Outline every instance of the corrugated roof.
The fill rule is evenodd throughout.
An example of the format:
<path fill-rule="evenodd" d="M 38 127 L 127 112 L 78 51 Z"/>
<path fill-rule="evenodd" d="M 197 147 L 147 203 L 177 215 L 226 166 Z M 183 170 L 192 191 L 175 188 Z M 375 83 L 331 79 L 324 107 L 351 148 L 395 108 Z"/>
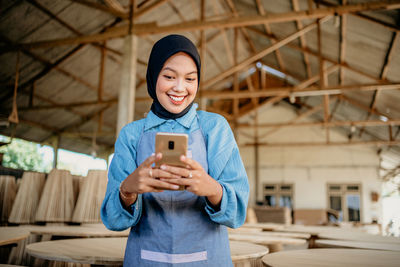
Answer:
<path fill-rule="evenodd" d="M 343 88 L 344 85 L 355 85 L 353 89 L 338 95 L 341 101 L 336 105 L 337 95 L 330 97 L 330 112 L 334 112 L 331 121 L 399 120 L 400 116 L 400 52 L 400 20 L 399 1 L 346 1 L 348 5 L 342 5 L 337 1 L 316 1 L 310 11 L 307 0 L 254 1 L 250 0 L 223 0 L 219 1 L 205 1 L 205 21 L 220 21 L 220 25 L 232 21 L 226 28 L 215 27 L 206 30 L 206 52 L 203 58 L 204 74 L 203 81 L 208 81 L 221 73 L 229 71 L 234 65 L 232 58 L 235 38 L 233 24 L 235 19 L 241 19 L 243 27 L 239 27 L 237 63 L 241 63 L 259 52 L 292 35 L 302 28 L 314 23 L 309 31 L 248 64 L 243 64 L 239 72 L 241 79 L 241 91 L 249 89 L 244 74 L 258 62 L 282 72 L 283 78 L 269 73 L 267 87 L 297 86 L 288 77 L 296 78 L 300 84 L 313 76 L 317 78 L 307 85 L 314 91 L 322 86 L 319 81 L 320 65 L 317 24 L 315 18 L 307 17 L 339 6 L 336 16 L 331 16 L 321 24 L 321 56 L 327 69 L 339 64 L 328 76 L 326 86 Z M 61 135 L 60 147 L 78 152 L 91 153 L 93 132 L 97 131 L 100 111 L 103 111 L 101 130 L 96 136 L 99 152 L 111 152 L 115 139 L 118 91 L 123 58 L 123 39 L 119 37 L 105 40 L 105 51 L 103 99 L 109 102 L 96 105 L 85 105 L 81 103 L 97 101 L 103 42 L 92 42 L 88 44 L 58 45 L 51 43 L 44 47 L 30 48 L 26 45 L 40 41 L 65 39 L 102 33 L 127 24 L 129 1 L 114 0 L 123 8 L 124 13 L 114 10 L 101 0 L 48 0 L 2 1 L 0 12 L 0 89 L 1 117 L 6 118 L 11 111 L 17 56 L 19 50 L 18 106 L 20 122 L 14 136 L 38 142 L 49 142 L 56 136 Z M 182 26 L 200 18 L 200 1 L 161 0 L 137 1 L 139 12 L 155 6 L 137 19 L 136 23 L 155 23 L 159 26 L 178 25 Z M 145 78 L 147 60 L 153 43 L 167 33 L 139 35 L 136 96 L 141 99 L 135 106 L 135 119 L 142 118 L 149 108 L 150 102 L 143 99 L 147 97 Z M 389 126 L 357 127 L 356 131 L 362 140 L 391 142 L 390 150 L 399 153 L 399 125 L 397 121 L 389 131 Z M 233 119 L 232 96 L 221 99 L 211 96 L 207 101 L 209 108 Z M 304 111 L 324 102 L 321 95 L 298 97 L 294 103 L 283 97 L 280 101 L 286 101 L 296 110 Z M 233 91 L 232 71 L 225 78 L 207 86 L 207 90 L 217 90 Z M 203 22 L 199 21 L 182 33 L 200 46 L 200 30 L 195 26 L 202 26 Z M 360 90 L 363 84 L 393 83 L 395 90 Z M 261 14 L 263 9 L 266 14 L 265 21 L 270 21 L 268 15 L 285 21 L 265 25 L 261 22 L 255 23 L 250 21 Z M 250 99 L 241 98 L 239 105 L 240 115 L 256 108 Z M 261 70 L 256 67 L 251 79 L 255 88 L 261 88 Z M 275 102 L 272 95 L 260 97 L 258 104 Z M 323 122 L 324 108 L 313 115 L 314 120 Z M 11 127 L 1 126 L 0 134 L 11 135 Z M 82 106 L 62 108 L 56 106 L 77 103 Z M 341 132 L 351 134 L 351 127 L 343 126 Z M 300 23 L 296 22 L 296 18 L 301 18 Z M 349 6 L 355 8 L 349 11 Z M 306 14 L 300 12 L 309 10 Z"/>

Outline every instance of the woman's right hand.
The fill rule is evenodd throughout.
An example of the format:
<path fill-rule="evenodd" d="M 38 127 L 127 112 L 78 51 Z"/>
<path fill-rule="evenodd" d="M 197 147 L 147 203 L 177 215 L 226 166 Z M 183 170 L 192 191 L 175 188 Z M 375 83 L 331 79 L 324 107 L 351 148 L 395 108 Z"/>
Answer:
<path fill-rule="evenodd" d="M 162 157 L 161 152 L 156 155 L 152 155 L 149 157 L 130 174 L 122 183 L 120 189 L 122 195 L 122 199 L 125 200 L 127 198 L 123 196 L 128 196 L 134 201 L 128 201 L 133 203 L 135 202 L 138 194 L 149 192 L 161 192 L 165 189 L 166 190 L 175 190 L 179 189 L 179 186 L 156 178 L 180 178 L 179 176 L 163 170 L 159 169 L 152 168 L 152 165 Z M 124 201 L 127 205 L 126 201 Z"/>

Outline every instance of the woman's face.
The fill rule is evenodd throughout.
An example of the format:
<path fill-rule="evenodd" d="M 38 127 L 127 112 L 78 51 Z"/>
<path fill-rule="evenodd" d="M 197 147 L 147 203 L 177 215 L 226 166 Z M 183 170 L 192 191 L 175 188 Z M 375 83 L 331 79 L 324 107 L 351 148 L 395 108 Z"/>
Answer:
<path fill-rule="evenodd" d="M 190 56 L 183 52 L 180 52 L 170 57 L 165 63 L 158 77 L 156 87 L 156 92 L 157 98 L 161 105 L 168 111 L 172 113 L 177 114 L 181 112 L 194 100 L 198 86 L 198 74 L 196 65 L 194 61 Z"/>

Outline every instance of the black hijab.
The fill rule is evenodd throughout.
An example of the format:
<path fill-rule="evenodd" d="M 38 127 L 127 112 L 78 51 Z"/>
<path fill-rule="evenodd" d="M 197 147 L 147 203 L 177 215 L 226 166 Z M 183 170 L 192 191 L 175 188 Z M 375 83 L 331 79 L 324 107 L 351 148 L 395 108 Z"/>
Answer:
<path fill-rule="evenodd" d="M 194 44 L 187 38 L 181 35 L 169 35 L 164 37 L 155 43 L 153 47 L 149 58 L 146 77 L 147 82 L 148 92 L 153 100 L 151 111 L 159 117 L 165 119 L 175 119 L 184 116 L 189 111 L 193 104 L 193 102 L 188 105 L 182 112 L 175 114 L 168 111 L 161 105 L 156 96 L 156 85 L 159 74 L 164 64 L 170 57 L 179 52 L 183 52 L 191 56 L 197 66 L 198 76 L 198 85 L 200 82 L 200 75 L 201 63 L 199 54 Z"/>

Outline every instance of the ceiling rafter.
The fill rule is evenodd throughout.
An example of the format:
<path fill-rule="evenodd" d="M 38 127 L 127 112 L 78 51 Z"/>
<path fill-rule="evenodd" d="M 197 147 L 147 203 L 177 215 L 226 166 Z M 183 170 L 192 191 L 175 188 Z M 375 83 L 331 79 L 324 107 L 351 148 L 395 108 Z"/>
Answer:
<path fill-rule="evenodd" d="M 296 116 L 297 117 L 289 121 L 289 123 L 294 123 L 304 118 L 306 118 L 319 111 L 322 109 L 323 109 L 323 104 L 322 104 L 312 107 L 306 111 Z M 259 138 L 262 139 L 278 131 L 283 127 L 282 125 L 278 125 L 278 126 L 271 127 L 274 129 L 272 129 L 267 132 L 262 134 Z M 258 125 L 260 124 L 255 124 Z"/>
<path fill-rule="evenodd" d="M 297 20 L 322 18 L 324 17 L 362 11 L 386 9 L 387 10 L 400 8 L 400 2 L 386 1 L 379 1 L 377 2 L 372 2 L 341 6 L 313 9 L 313 12 L 305 11 L 295 11 L 273 14 L 269 14 L 265 16 L 244 16 L 200 22 L 197 20 L 170 25 L 159 26 L 155 23 L 137 24 L 134 25 L 133 33 L 139 36 L 144 35 L 175 32 L 175 33 L 182 32 L 221 28 L 229 28 L 256 25 L 267 23 L 271 23 L 288 22 Z M 48 47 L 60 45 L 69 45 L 104 41 L 109 39 L 122 37 L 128 35 L 128 25 L 116 26 L 104 33 L 83 36 L 72 38 L 68 38 L 44 41 L 20 44 L 15 47 L 4 47 L 0 49 L 1 52 L 20 49 L 21 47 L 25 47 L 31 49 L 42 47 Z M 135 13 L 135 18 L 137 17 Z"/>
<path fill-rule="evenodd" d="M 389 69 L 389 65 L 393 56 L 395 50 L 396 42 L 398 42 L 399 36 L 400 35 L 397 31 L 392 33 L 392 38 L 387 51 L 385 58 L 384 63 L 381 70 L 380 79 L 385 80 Z M 377 100 L 380 92 L 380 90 L 378 89 L 374 91 L 370 105 L 370 110 L 374 110 L 377 104 Z M 359 137 L 361 137 L 364 131 L 364 128 L 362 128 L 359 133 Z M 372 113 L 368 111 L 367 118 L 368 119 L 371 117 Z"/>
<path fill-rule="evenodd" d="M 322 121 L 323 122 L 298 122 L 292 121 L 280 123 L 273 123 L 251 124 L 239 124 L 238 127 L 241 128 L 251 128 L 258 127 L 263 128 L 286 127 L 323 127 L 326 125 L 330 127 L 354 126 L 378 127 L 385 126 L 390 126 L 388 125 L 395 126 L 400 125 L 400 119 L 395 120 L 391 120 L 385 121 L 377 120 L 347 121 L 339 121 L 341 120 L 331 121 L 326 123 Z M 317 105 L 318 109 L 313 111 L 312 113 L 322 110 L 322 105 Z M 308 116 L 312 114 L 308 114 Z"/>
<path fill-rule="evenodd" d="M 312 76 L 312 74 L 310 62 L 308 54 L 305 52 L 303 52 L 303 61 L 306 71 L 307 76 L 308 78 Z M 301 48 L 305 49 L 307 46 L 306 39 L 304 35 L 300 36 L 300 42 Z M 298 0 L 292 0 L 292 6 L 294 11 L 298 11 L 300 10 Z M 303 22 L 300 20 L 296 20 L 296 24 L 297 30 L 301 30 L 299 29 L 303 28 Z"/>
<path fill-rule="evenodd" d="M 395 146 L 400 145 L 400 141 L 391 141 L 380 140 L 376 141 L 362 141 L 340 142 L 328 142 L 330 143 L 324 142 L 302 142 L 274 143 L 264 143 L 260 142 L 255 144 L 251 143 L 246 144 L 243 146 L 253 146 L 258 145 L 256 146 L 275 147 L 305 147 L 305 146 L 309 147 L 316 146 L 314 147 L 325 146 L 347 146 L 345 147 L 354 146 L 375 146 L 379 147 L 384 146 Z"/>
<path fill-rule="evenodd" d="M 277 42 L 271 45 L 265 49 L 248 58 L 244 60 L 238 64 L 219 74 L 215 76 L 204 82 L 204 87 L 209 87 L 219 81 L 231 75 L 236 72 L 241 70 L 245 67 L 258 60 L 264 57 L 270 53 L 287 44 L 302 35 L 310 31 L 316 27 L 316 23 L 311 23 L 302 29 L 293 33 L 289 35 Z M 329 16 L 323 19 L 324 22 L 328 20 Z"/>
<path fill-rule="evenodd" d="M 387 82 L 391 82 L 388 80 L 382 80 L 379 78 L 370 74 L 364 72 L 358 69 L 348 65 L 347 63 L 340 63 L 332 59 L 324 57 L 322 57 L 323 60 L 329 62 L 333 64 L 338 64 L 338 65 L 363 76 L 377 81 L 378 82 L 383 82 L 381 83 Z M 286 45 L 286 46 L 299 51 L 307 53 L 314 56 L 318 58 L 318 52 L 313 51 L 309 48 L 304 49 L 294 44 L 290 43 Z M 263 36 L 277 39 L 277 37 L 273 36 L 266 36 L 266 34 L 256 29 L 250 27 L 249 29 Z"/>
<path fill-rule="evenodd" d="M 274 51 L 275 56 L 278 63 L 278 65 L 281 70 L 285 70 L 285 65 L 283 61 L 282 56 L 278 48 L 276 51 Z M 260 15 L 266 15 L 266 12 L 261 0 L 255 0 L 256 2 L 257 8 Z M 267 33 L 268 34 L 272 34 L 271 28 L 269 24 L 268 23 L 264 23 L 263 25 L 265 30 Z M 271 42 L 273 43 L 277 42 L 276 41 L 272 39 Z M 301 38 L 304 36 L 300 37 Z M 301 26 L 300 28 L 302 28 Z M 299 28 L 298 29 L 299 31 Z"/>

